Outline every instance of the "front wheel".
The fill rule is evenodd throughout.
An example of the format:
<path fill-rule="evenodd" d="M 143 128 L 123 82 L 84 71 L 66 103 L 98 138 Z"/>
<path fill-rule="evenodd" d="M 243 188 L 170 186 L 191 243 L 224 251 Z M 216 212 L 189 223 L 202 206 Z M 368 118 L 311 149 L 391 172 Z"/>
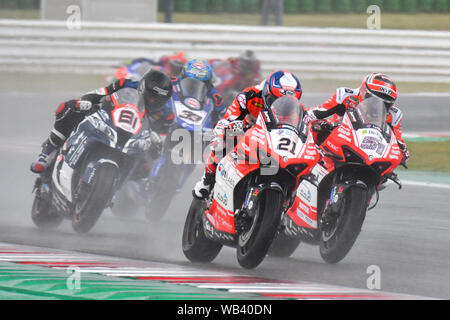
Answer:
<path fill-rule="evenodd" d="M 57 227 L 61 224 L 63 218 L 52 211 L 51 204 L 47 199 L 45 199 L 38 194 L 37 193 L 33 202 L 31 213 L 31 217 L 34 224 L 38 227 L 44 229 L 53 229 Z"/>
<path fill-rule="evenodd" d="M 324 261 L 328 263 L 336 263 L 342 260 L 350 250 L 354 244 L 361 230 L 362 225 L 364 221 L 367 207 L 368 194 L 367 189 L 357 186 L 353 186 L 348 188 L 345 195 L 344 201 L 336 221 L 334 227 L 327 231 L 322 231 L 320 243 L 320 254 Z"/>
<path fill-rule="evenodd" d="M 256 204 L 250 226 L 243 232 L 241 232 L 238 238 L 237 259 L 240 265 L 245 268 L 249 269 L 257 267 L 262 261 L 266 255 L 275 236 L 279 223 L 282 209 L 283 197 L 279 191 L 269 189 L 261 192 Z"/>
<path fill-rule="evenodd" d="M 110 164 L 106 163 L 100 165 L 95 171 L 92 183 L 88 185 L 84 183 L 80 184 L 76 191 L 75 209 L 72 221 L 72 226 L 75 231 L 79 233 L 86 233 L 90 231 L 97 221 L 106 206 L 111 199 L 112 189 L 114 186 L 117 174 L 117 168 Z"/>
<path fill-rule="evenodd" d="M 182 239 L 182 247 L 184 255 L 192 262 L 210 262 L 214 260 L 222 248 L 222 244 L 211 240 L 207 238 L 204 232 L 202 217 L 205 209 L 205 201 L 194 198 L 189 209 L 187 217 L 185 222 Z"/>

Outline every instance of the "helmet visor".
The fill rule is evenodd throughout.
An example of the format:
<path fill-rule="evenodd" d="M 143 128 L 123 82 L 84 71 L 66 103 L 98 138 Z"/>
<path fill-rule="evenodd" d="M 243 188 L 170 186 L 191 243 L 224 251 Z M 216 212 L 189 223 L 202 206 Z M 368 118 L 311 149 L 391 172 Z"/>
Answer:
<path fill-rule="evenodd" d="M 367 89 L 367 85 L 365 85 L 362 90 L 361 92 L 362 100 L 365 100 L 371 98 L 377 98 L 381 100 L 384 104 L 386 109 L 389 110 L 390 107 L 395 103 L 395 99 L 392 97 L 386 94 L 384 94 L 380 92 L 374 92 L 368 88 Z"/>

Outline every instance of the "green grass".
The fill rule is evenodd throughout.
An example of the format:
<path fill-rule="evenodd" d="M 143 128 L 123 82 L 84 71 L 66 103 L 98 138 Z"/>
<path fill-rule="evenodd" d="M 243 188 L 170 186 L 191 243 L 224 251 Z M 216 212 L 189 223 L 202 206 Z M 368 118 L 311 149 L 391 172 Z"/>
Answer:
<path fill-rule="evenodd" d="M 410 152 L 410 158 L 407 165 L 410 170 L 425 171 L 429 171 L 450 172 L 450 141 L 434 142 L 412 142 L 406 140 L 407 145 Z"/>
<path fill-rule="evenodd" d="M 18 10 L 20 9 L 1 9 L 0 12 L 0 19 L 40 19 L 40 10 L 26 9 Z"/>
<path fill-rule="evenodd" d="M 414 14 L 392 13 L 382 13 L 381 18 L 381 29 L 410 29 L 433 30 L 450 30 L 450 13 L 418 13 Z M 332 13 L 328 14 L 285 14 L 284 19 L 284 26 L 291 26 L 330 27 L 359 28 L 366 28 L 366 22 L 369 16 L 368 14 L 341 14 Z M 226 13 L 213 14 L 199 13 L 173 13 L 173 22 L 178 23 L 219 24 L 248 25 L 258 25 L 260 17 L 258 13 L 252 14 Z M 39 10 L 26 10 L 2 9 L 0 12 L 0 19 L 40 19 L 40 14 Z M 158 22 L 164 22 L 164 13 L 159 12 L 158 15 Z"/>
<path fill-rule="evenodd" d="M 410 29 L 433 30 L 450 30 L 450 14 L 447 13 L 443 14 L 426 14 L 422 13 L 414 14 L 404 14 L 382 13 L 381 18 L 381 29 Z M 357 28 L 366 28 L 367 24 L 368 14 L 286 14 L 284 17 L 284 26 L 332 27 Z M 196 13 L 173 13 L 173 22 L 178 23 L 218 24 L 249 25 L 258 25 L 260 17 L 258 14 L 230 14 L 226 13 L 213 15 Z M 164 21 L 164 15 L 159 12 L 158 19 L 159 23 Z"/>

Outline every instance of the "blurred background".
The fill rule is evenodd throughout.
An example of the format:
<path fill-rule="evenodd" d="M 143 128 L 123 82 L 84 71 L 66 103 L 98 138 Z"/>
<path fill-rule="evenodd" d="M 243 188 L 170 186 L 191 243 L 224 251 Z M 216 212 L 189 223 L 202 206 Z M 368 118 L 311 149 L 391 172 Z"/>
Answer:
<path fill-rule="evenodd" d="M 70 89 L 80 93 L 105 85 L 119 75 L 118 70 L 129 69 L 134 59 L 144 57 L 162 65 L 162 60 L 181 55 L 185 59 L 202 58 L 212 63 L 216 61 L 235 63 L 247 51 L 251 50 L 259 65 L 253 84 L 267 76 L 271 71 L 281 68 L 294 72 L 302 80 L 304 104 L 309 107 L 322 102 L 339 86 L 358 87 L 363 77 L 370 72 L 382 72 L 391 76 L 397 83 L 400 92 L 399 103 L 407 105 L 405 111 L 404 129 L 414 152 L 410 163 L 415 169 L 450 171 L 450 161 L 448 136 L 450 116 L 444 102 L 446 93 L 450 92 L 450 0 L 197 0 L 0 0 L 0 68 L 2 72 L 0 90 L 5 91 L 21 86 L 32 91 L 48 90 L 48 88 Z M 423 133 L 442 131 L 437 137 L 428 135 L 423 144 Z M 442 154 L 430 165 L 430 154 Z M 424 107 L 423 102 L 433 107 Z"/>
<path fill-rule="evenodd" d="M 276 1 L 268 0 L 268 10 L 276 12 L 280 6 L 279 1 L 284 9 L 284 15 L 283 24 L 287 26 L 345 27 L 360 28 L 366 28 L 367 8 L 371 5 L 376 5 L 381 8 L 383 15 L 383 28 L 401 29 L 450 30 L 450 1 L 446 0 L 292 0 Z M 260 14 L 264 6 L 264 0 L 157 0 L 157 22 L 166 22 L 167 9 L 172 12 L 172 23 L 212 23 L 256 25 L 261 23 Z M 42 3 L 46 0 L 0 0 L 1 18 L 37 19 L 41 17 L 40 9 Z M 74 0 L 69 2 L 73 4 L 84 2 L 81 0 Z M 137 0 L 127 1 L 129 5 Z M 84 3 L 92 2 L 96 0 L 91 0 Z"/>
<path fill-rule="evenodd" d="M 233 68 L 218 68 L 239 61 L 249 51 L 253 52 L 261 79 L 266 78 L 271 71 L 282 68 L 295 73 L 301 80 L 303 91 L 302 102 L 307 108 L 325 102 L 340 87 L 358 88 L 364 76 L 373 72 L 382 72 L 392 77 L 399 89 L 398 104 L 404 115 L 403 132 L 411 154 L 409 170 L 398 169 L 400 179 L 411 182 L 399 191 L 392 186 L 381 195 L 380 205 L 365 226 L 365 233 L 345 263 L 337 266 L 324 265 L 314 248 L 302 247 L 294 258 L 284 263 L 274 260 L 252 275 L 313 281 L 365 288 L 367 263 L 376 263 L 383 271 L 383 290 L 449 298 L 450 258 L 448 247 L 450 236 L 448 189 L 450 178 L 450 0 L 162 0 L 0 0 L 0 182 L 0 242 L 5 241 L 70 249 L 180 263 L 187 263 L 181 252 L 179 237 L 192 187 L 201 174 L 201 167 L 185 184 L 185 188 L 174 201 L 165 221 L 167 225 L 148 231 L 149 225 L 138 221 L 116 220 L 106 215 L 91 237 L 82 238 L 74 235 L 69 226 L 55 233 L 41 232 L 33 226 L 29 214 L 33 197 L 31 192 L 35 176 L 28 168 L 40 151 L 40 145 L 47 138 L 54 121 L 54 114 L 60 103 L 101 87 L 120 76 L 140 77 L 140 65 L 134 59 L 144 58 L 163 68 L 166 60 L 202 58 L 213 64 L 218 86 L 235 73 Z M 216 266 L 236 272 L 234 252 L 220 258 Z M 445 184 L 443 188 L 427 188 L 426 183 Z M 377 5 L 380 10 L 368 10 L 370 5 Z"/>

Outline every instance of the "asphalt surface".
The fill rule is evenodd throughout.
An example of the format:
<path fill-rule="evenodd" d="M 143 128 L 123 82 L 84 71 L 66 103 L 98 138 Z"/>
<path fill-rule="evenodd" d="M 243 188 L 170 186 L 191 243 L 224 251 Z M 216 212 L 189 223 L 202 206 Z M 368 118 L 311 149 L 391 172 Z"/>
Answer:
<path fill-rule="evenodd" d="M 345 259 L 337 265 L 328 265 L 321 260 L 317 247 L 302 244 L 290 259 L 278 259 L 269 257 L 255 270 L 244 270 L 238 266 L 233 248 L 224 248 L 213 264 L 197 264 L 198 268 L 290 280 L 315 282 L 366 289 L 367 268 L 373 264 L 381 269 L 381 290 L 399 293 L 450 299 L 450 206 L 449 189 L 406 185 L 401 191 L 392 185 L 382 192 L 379 204 L 375 209 L 369 212 L 361 233 L 354 247 Z M 84 91 L 70 92 L 34 92 L 21 89 L 13 92 L 0 92 L 0 155 L 0 242 L 10 242 L 148 260 L 191 265 L 181 252 L 181 237 L 184 220 L 191 199 L 190 192 L 194 182 L 200 175 L 200 169 L 186 182 L 185 187 L 175 198 L 166 216 L 159 223 L 146 221 L 141 211 L 133 217 L 116 217 L 107 209 L 90 234 L 80 236 L 73 232 L 69 221 L 64 221 L 60 227 L 53 231 L 42 231 L 33 226 L 30 216 L 34 176 L 29 170 L 29 165 L 40 151 L 40 145 L 47 136 L 52 125 L 54 111 L 61 101 L 80 95 Z M 447 102 L 449 97 L 401 96 L 399 101 L 405 112 L 404 131 L 427 131 L 448 130 L 450 117 Z M 304 102 L 308 107 L 327 99 L 327 94 L 308 97 L 305 93 Z"/>

